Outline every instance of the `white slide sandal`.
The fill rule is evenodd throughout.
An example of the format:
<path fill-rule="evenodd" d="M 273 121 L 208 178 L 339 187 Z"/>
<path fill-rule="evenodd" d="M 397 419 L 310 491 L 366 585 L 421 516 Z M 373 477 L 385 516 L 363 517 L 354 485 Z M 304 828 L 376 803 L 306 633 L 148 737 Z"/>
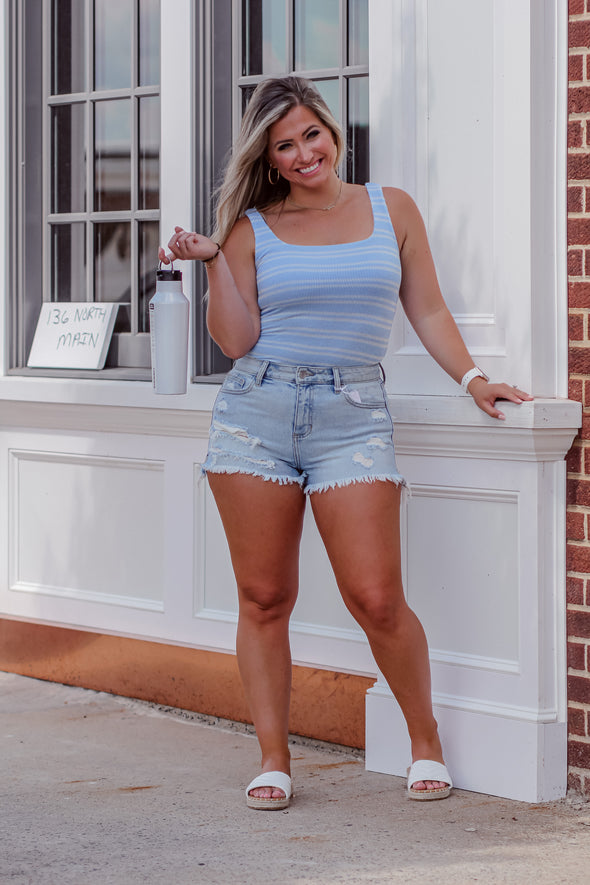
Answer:
<path fill-rule="evenodd" d="M 421 801 L 427 801 L 447 798 L 450 794 L 453 784 L 445 764 L 429 760 L 417 760 L 408 770 L 407 791 L 409 798 Z M 412 788 L 415 783 L 424 781 L 444 782 L 447 786 L 438 789 L 414 790 Z"/>
<path fill-rule="evenodd" d="M 291 777 L 285 773 L 280 771 L 264 772 L 258 776 L 250 783 L 246 789 L 246 799 L 248 807 L 255 809 L 266 810 L 280 810 L 288 807 L 293 794 Z M 285 795 L 279 798 L 260 798 L 249 795 L 251 790 L 264 787 L 277 789 L 283 791 Z"/>

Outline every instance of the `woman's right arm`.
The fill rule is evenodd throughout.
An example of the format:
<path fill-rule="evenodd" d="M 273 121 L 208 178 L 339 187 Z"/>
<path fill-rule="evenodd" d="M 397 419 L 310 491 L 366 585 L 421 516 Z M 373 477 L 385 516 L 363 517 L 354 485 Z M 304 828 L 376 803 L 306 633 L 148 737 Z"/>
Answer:
<path fill-rule="evenodd" d="M 207 324 L 210 335 L 229 358 L 236 359 L 244 355 L 254 346 L 260 334 L 260 314 L 258 303 L 254 257 L 255 243 L 252 227 L 248 219 L 242 218 L 237 221 L 225 242 L 223 248 L 213 260 L 206 262 L 207 257 L 215 254 L 216 244 L 208 238 L 177 228 L 168 245 L 173 256 L 182 260 L 205 260 L 209 286 L 209 294 L 207 310 Z M 160 249 L 160 259 L 167 262 Z"/>

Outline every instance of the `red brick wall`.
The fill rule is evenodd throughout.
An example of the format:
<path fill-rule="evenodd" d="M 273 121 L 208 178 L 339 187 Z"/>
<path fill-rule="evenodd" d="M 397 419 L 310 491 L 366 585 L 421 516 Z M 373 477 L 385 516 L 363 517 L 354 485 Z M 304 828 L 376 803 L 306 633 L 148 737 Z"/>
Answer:
<path fill-rule="evenodd" d="M 590 796 L 590 328 L 589 324 L 590 306 L 590 0 L 569 0 L 569 111 L 568 134 L 568 256 L 570 397 L 583 403 L 583 427 L 568 456 L 567 561 L 567 575 L 569 772 L 569 789 Z"/>

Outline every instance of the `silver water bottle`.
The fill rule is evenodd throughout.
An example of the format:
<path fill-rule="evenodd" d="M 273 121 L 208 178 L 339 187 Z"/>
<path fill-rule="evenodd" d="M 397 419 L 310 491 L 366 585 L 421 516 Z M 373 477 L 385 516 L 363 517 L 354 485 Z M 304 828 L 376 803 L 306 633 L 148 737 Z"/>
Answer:
<path fill-rule="evenodd" d="M 162 268 L 161 261 L 156 274 L 156 291 L 149 303 L 149 315 L 151 346 L 152 382 L 156 394 L 186 394 L 187 383 L 189 321 L 189 302 L 182 291 L 182 272 L 174 270 L 172 262 L 168 269 Z"/>

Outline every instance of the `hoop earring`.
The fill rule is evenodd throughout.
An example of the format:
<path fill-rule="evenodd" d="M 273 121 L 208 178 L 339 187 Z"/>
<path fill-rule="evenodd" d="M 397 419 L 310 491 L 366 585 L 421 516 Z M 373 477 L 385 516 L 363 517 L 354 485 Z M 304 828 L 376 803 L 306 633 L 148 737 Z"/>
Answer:
<path fill-rule="evenodd" d="M 267 175 L 269 183 L 273 186 L 277 185 L 280 178 L 280 173 L 277 167 L 273 167 L 269 165 Z M 273 182 L 271 175 L 273 168 L 277 173 L 277 177 Z"/>

